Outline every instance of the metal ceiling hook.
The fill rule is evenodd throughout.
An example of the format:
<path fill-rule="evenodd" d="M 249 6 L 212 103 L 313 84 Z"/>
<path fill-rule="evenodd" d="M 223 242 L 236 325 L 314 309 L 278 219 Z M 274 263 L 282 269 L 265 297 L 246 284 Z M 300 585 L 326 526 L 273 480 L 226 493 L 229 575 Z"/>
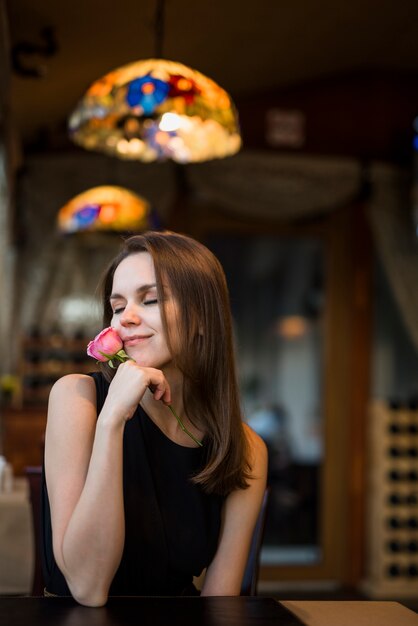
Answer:
<path fill-rule="evenodd" d="M 31 62 L 32 58 L 36 56 L 45 58 L 54 56 L 57 52 L 59 48 L 57 43 L 54 29 L 51 27 L 44 27 L 40 32 L 42 43 L 34 43 L 26 41 L 22 41 L 14 45 L 11 52 L 12 62 L 12 66 L 15 73 L 24 78 L 43 78 L 47 73 L 47 69 L 46 64 Z"/>

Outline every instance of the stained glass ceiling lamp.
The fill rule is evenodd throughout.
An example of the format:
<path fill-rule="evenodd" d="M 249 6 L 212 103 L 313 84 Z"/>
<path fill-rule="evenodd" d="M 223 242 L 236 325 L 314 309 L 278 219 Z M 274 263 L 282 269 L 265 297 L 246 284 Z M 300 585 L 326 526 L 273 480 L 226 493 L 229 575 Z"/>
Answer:
<path fill-rule="evenodd" d="M 74 233 L 82 231 L 129 231 L 138 232 L 150 227 L 150 204 L 142 197 L 124 188 L 115 186 L 98 186 L 90 189 L 76 196 L 61 208 L 57 217 L 59 231 L 63 233 Z"/>
<path fill-rule="evenodd" d="M 70 117 L 69 124 L 70 135 L 73 141 L 87 149 L 100 151 L 123 159 L 150 161 L 170 159 L 179 163 L 196 162 L 225 157 L 236 153 L 241 145 L 236 109 L 229 95 L 213 81 L 199 72 L 179 63 L 160 59 L 149 59 L 132 63 L 114 70 L 92 84 Z"/>

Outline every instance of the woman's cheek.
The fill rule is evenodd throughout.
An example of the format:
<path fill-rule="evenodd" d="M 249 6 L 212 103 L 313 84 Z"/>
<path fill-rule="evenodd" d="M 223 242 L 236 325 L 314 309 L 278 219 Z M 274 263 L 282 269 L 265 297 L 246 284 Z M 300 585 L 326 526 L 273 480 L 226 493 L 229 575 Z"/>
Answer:
<path fill-rule="evenodd" d="M 118 321 L 117 316 L 113 315 L 110 322 L 110 326 L 113 328 L 117 329 L 119 328 L 119 324 Z"/>

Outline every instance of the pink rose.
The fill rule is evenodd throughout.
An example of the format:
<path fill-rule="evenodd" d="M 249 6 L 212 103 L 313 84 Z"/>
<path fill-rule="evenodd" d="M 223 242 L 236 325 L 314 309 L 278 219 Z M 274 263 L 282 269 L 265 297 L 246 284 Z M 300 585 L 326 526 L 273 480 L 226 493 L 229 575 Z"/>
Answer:
<path fill-rule="evenodd" d="M 100 332 L 92 341 L 90 341 L 87 347 L 87 354 L 101 362 L 106 362 L 117 356 L 119 352 L 123 349 L 123 343 L 116 330 L 111 327 L 108 327 Z"/>

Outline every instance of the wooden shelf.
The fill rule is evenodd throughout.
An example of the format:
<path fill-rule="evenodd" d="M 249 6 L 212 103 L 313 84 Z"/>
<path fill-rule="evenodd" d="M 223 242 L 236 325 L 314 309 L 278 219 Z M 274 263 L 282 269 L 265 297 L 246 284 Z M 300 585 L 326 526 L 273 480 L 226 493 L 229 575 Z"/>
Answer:
<path fill-rule="evenodd" d="M 94 360 L 86 354 L 86 350 L 89 338 L 69 338 L 57 334 L 46 337 L 24 337 L 21 349 L 21 365 L 20 370 L 22 394 L 21 399 L 22 406 L 35 405 L 46 406 L 51 388 L 57 379 L 71 373 L 87 373 L 98 370 Z"/>
<path fill-rule="evenodd" d="M 26 466 L 43 464 L 44 436 L 47 418 L 47 407 L 50 390 L 57 379 L 69 373 L 89 373 L 98 369 L 94 359 L 88 357 L 86 350 L 89 338 L 71 338 L 52 335 L 38 338 L 24 337 L 22 341 L 19 373 L 21 381 L 21 394 L 20 401 L 14 403 L 13 407 L 5 407 L 2 412 L 2 426 L 3 452 L 12 465 L 15 475 L 22 475 Z"/>

